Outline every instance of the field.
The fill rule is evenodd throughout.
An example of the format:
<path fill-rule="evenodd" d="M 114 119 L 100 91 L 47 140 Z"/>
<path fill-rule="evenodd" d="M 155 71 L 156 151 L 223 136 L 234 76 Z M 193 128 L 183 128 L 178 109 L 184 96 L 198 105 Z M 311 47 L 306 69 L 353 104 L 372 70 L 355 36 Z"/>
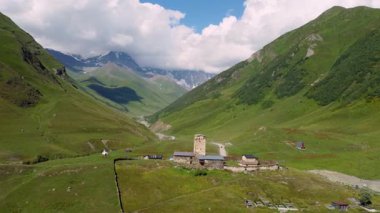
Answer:
<path fill-rule="evenodd" d="M 103 158 L 99 154 L 90 156 L 50 161 L 30 166 L 24 165 L 0 165 L 0 186 L 1 190 L 0 199 L 0 206 L 1 212 L 118 212 L 120 208 L 117 197 L 112 158 Z"/>
<path fill-rule="evenodd" d="M 245 212 L 254 211 L 254 209 L 246 209 L 244 205 L 244 199 L 269 201 L 273 204 L 292 203 L 298 208 L 311 212 L 326 212 L 325 205 L 334 200 L 346 200 L 352 197 L 358 197 L 358 191 L 348 187 L 329 182 L 318 176 L 295 169 L 287 169 L 276 172 L 267 172 L 248 174 L 237 174 L 224 171 L 207 171 L 207 175 L 201 177 L 196 170 L 190 170 L 179 167 L 167 160 L 169 155 L 165 154 L 165 160 L 160 161 L 148 160 L 126 160 L 117 162 L 116 166 L 123 205 L 126 212 L 133 212 L 137 210 L 141 212 L 206 212 L 210 211 L 227 212 Z M 111 152 L 109 157 L 102 157 L 99 153 L 87 156 L 54 160 L 32 165 L 0 164 L 0 187 L 2 191 L 0 198 L 0 208 L 6 212 L 120 212 L 113 167 L 113 159 L 123 157 L 137 157 L 147 153 L 161 153 L 152 147 L 164 147 L 171 142 L 157 142 L 154 144 L 142 146 L 127 154 L 123 150 Z M 373 199 L 374 207 L 379 206 L 380 200 L 376 195 Z M 266 208 L 255 208 L 261 212 L 273 212 Z M 174 150 L 181 147 L 178 145 L 172 144 Z"/>
<path fill-rule="evenodd" d="M 163 161 L 147 161 L 127 161 L 119 162 L 116 167 L 119 175 L 119 182 L 121 190 L 123 205 L 126 212 L 248 212 L 273 212 L 273 210 L 264 207 L 252 209 L 247 209 L 244 204 L 245 198 L 254 201 L 259 200 L 268 201 L 273 204 L 292 203 L 298 208 L 308 212 L 327 212 L 325 205 L 329 204 L 334 200 L 346 200 L 352 197 L 357 197 L 357 192 L 349 187 L 337 185 L 326 181 L 316 176 L 292 169 L 275 172 L 267 172 L 248 174 L 237 174 L 224 171 L 207 171 L 207 175 L 203 176 L 197 176 L 197 171 L 182 168 L 174 166 L 171 162 Z M 359 212 L 361 211 L 353 209 L 352 212 Z"/>

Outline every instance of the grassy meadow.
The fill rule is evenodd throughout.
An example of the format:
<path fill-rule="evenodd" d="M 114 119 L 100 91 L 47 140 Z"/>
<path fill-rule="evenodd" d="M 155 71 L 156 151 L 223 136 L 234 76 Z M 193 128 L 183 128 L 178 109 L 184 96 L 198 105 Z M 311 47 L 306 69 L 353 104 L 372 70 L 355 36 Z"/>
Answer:
<path fill-rule="evenodd" d="M 135 161 L 126 161 L 118 162 L 116 168 L 118 172 L 123 205 L 126 212 L 273 212 L 273 210 L 264 207 L 247 209 L 244 204 L 244 199 L 269 201 L 273 204 L 292 203 L 302 211 L 311 212 L 327 212 L 326 206 L 334 200 L 346 200 L 352 197 L 358 197 L 357 192 L 349 187 L 334 184 L 316 176 L 292 169 L 274 172 L 264 172 L 248 174 L 234 173 L 217 170 L 207 171 L 207 176 L 196 176 L 196 171 L 178 167 L 167 161 L 151 161 L 139 160 Z M 352 209 L 351 212 L 361 212 L 357 209 Z"/>
<path fill-rule="evenodd" d="M 1 190 L 0 199 L 0 206 L 1 212 L 119 212 L 120 210 L 116 188 L 113 167 L 112 153 L 110 158 L 104 158 L 99 154 L 82 157 L 55 160 L 33 165 L 0 165 L 0 186 Z"/>

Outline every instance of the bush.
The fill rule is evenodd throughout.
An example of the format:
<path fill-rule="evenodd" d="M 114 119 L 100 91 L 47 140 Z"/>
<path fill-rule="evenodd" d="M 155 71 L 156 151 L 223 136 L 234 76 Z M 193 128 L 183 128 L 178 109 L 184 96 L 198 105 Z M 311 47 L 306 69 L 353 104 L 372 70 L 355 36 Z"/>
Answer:
<path fill-rule="evenodd" d="M 27 164 L 27 165 L 40 163 L 43 162 L 48 161 L 49 159 L 48 157 L 39 155 L 35 158 L 36 159 L 24 161 L 23 164 Z"/>
<path fill-rule="evenodd" d="M 359 198 L 360 205 L 365 206 L 371 205 L 372 203 L 371 199 L 372 197 L 370 193 L 366 190 L 364 192 L 363 190 L 360 194 L 360 200 Z"/>
<path fill-rule="evenodd" d="M 261 106 L 262 106 L 263 109 L 266 109 L 271 107 L 272 105 L 273 107 L 274 102 L 271 100 L 267 100 L 263 102 Z"/>
<path fill-rule="evenodd" d="M 196 170 L 194 176 L 207 176 L 207 170 Z"/>

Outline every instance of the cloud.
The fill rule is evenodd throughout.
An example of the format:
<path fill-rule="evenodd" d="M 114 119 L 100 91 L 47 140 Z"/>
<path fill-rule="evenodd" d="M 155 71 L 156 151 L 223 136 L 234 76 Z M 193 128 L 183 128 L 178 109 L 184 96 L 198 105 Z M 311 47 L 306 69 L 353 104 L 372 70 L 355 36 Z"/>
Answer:
<path fill-rule="evenodd" d="M 55 0 L 0 0 L 0 10 L 11 18 L 24 29 L 35 37 L 43 46 L 56 49 L 64 52 L 80 54 L 87 56 L 100 54 L 113 50 L 125 51 L 132 55 L 140 65 L 165 68 L 205 70 L 211 72 L 219 72 L 246 58 L 280 35 L 302 25 L 315 18 L 324 11 L 336 5 L 351 7 L 362 5 L 374 7 L 380 7 L 380 1 L 372 0 L 357 1 L 353 0 L 246 0 L 244 4 L 245 10 L 240 18 L 228 14 L 216 25 L 210 25 L 198 33 L 190 27 L 181 24 L 181 20 L 187 15 L 179 11 L 166 9 L 160 5 L 148 3 L 142 3 L 138 0 L 67 0 L 63 1 Z"/>

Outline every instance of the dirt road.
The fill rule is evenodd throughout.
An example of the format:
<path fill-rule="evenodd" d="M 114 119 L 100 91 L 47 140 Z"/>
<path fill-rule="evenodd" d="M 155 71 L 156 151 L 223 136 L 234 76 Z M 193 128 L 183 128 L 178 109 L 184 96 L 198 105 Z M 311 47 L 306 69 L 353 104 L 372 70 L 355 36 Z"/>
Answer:
<path fill-rule="evenodd" d="M 309 172 L 320 175 L 327 178 L 329 180 L 334 182 L 338 182 L 347 185 L 357 186 L 361 188 L 363 187 L 367 187 L 372 190 L 378 192 L 380 192 L 380 180 L 367 180 L 361 179 L 356 177 L 333 171 L 325 170 L 310 170 Z"/>

